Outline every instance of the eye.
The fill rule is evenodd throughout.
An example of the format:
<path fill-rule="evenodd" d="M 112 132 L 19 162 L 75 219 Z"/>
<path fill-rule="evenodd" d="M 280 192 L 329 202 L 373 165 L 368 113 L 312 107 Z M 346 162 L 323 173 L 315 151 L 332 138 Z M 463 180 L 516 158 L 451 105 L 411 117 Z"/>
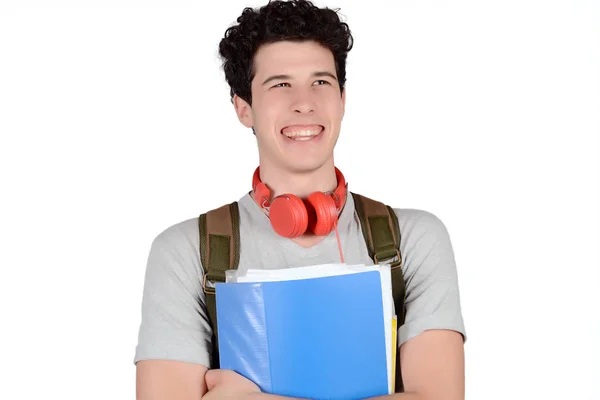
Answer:
<path fill-rule="evenodd" d="M 288 83 L 282 82 L 284 83 L 280 83 L 273 86 L 274 87 L 285 87 L 282 85 L 289 85 Z"/>
<path fill-rule="evenodd" d="M 318 80 L 314 83 L 320 83 L 317 85 L 325 85 L 325 84 L 329 85 L 329 82 L 325 80 Z"/>

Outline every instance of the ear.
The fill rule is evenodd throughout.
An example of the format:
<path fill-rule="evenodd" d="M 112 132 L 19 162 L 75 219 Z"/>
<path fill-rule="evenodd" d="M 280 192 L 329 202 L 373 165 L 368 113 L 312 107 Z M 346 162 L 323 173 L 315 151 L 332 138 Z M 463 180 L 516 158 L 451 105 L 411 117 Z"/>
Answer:
<path fill-rule="evenodd" d="M 244 126 L 248 128 L 252 128 L 254 124 L 253 119 L 251 106 L 243 99 L 236 94 L 233 99 L 234 107 L 239 120 Z"/>

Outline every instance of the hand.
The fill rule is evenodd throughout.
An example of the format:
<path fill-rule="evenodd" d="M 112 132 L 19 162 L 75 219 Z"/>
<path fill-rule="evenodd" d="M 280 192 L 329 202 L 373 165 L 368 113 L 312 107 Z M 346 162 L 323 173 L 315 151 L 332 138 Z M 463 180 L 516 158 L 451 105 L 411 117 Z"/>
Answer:
<path fill-rule="evenodd" d="M 207 371 L 205 376 L 208 392 L 202 398 L 202 400 L 232 399 L 241 400 L 249 398 L 254 394 L 261 393 L 260 388 L 250 380 L 231 370 L 212 369 Z"/>

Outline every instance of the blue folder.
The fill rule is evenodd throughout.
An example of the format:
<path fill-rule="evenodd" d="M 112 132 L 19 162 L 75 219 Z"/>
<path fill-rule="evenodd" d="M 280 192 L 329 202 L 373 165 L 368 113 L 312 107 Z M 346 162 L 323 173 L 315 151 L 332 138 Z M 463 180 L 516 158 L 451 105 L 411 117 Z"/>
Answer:
<path fill-rule="evenodd" d="M 253 381 L 266 393 L 313 399 L 360 399 L 388 394 L 388 387 L 384 319 L 380 274 L 376 270 L 345 275 L 275 282 L 249 283 L 216 283 L 216 292 L 220 368 L 233 370 Z"/>

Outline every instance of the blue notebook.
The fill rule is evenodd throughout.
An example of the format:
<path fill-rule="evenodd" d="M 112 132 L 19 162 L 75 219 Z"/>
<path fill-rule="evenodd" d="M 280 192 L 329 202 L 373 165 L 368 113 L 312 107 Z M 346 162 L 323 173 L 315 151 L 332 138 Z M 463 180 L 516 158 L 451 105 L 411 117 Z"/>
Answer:
<path fill-rule="evenodd" d="M 388 394 L 385 333 L 380 272 L 369 271 L 344 275 L 275 282 L 247 283 L 216 283 L 216 291 L 220 368 L 234 370 L 257 384 L 263 392 L 287 396 L 317 399 L 357 399 Z"/>

